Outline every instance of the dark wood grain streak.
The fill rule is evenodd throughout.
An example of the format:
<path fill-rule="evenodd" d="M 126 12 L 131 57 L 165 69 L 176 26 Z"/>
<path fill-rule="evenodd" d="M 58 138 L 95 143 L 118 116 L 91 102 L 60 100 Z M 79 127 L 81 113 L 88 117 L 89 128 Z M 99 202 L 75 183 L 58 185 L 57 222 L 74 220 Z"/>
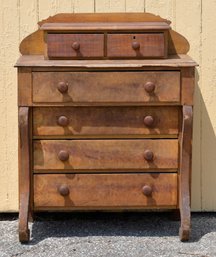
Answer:
<path fill-rule="evenodd" d="M 178 103 L 180 100 L 180 72 L 176 71 L 170 72 L 161 71 L 153 72 L 117 72 L 102 72 L 33 72 L 33 101 L 36 103 L 47 102 L 45 103 L 54 102 L 87 103 L 125 103 L 132 102 L 136 103 L 149 102 L 151 103 L 156 102 L 174 102 Z M 155 85 L 155 90 L 153 94 L 146 93 L 145 86 L 146 82 L 153 82 Z M 63 94 L 58 91 L 58 83 L 63 82 L 68 84 L 68 91 Z"/>
<path fill-rule="evenodd" d="M 107 56 L 111 58 L 130 57 L 128 58 L 133 57 L 137 59 L 140 58 L 166 58 L 165 51 L 165 38 L 163 33 L 148 33 L 138 34 L 132 33 L 130 34 L 108 34 L 107 37 Z M 133 49 L 132 44 L 135 43 L 135 42 L 139 44 L 139 48 L 135 50 Z"/>
<path fill-rule="evenodd" d="M 104 35 L 102 34 L 54 34 L 48 33 L 47 36 L 47 45 L 48 57 L 53 58 L 67 58 L 65 59 L 73 58 L 84 59 L 92 57 L 104 57 Z M 73 49 L 73 43 L 75 43 L 79 44 L 79 48 L 77 50 Z"/>
<path fill-rule="evenodd" d="M 132 136 L 136 136 L 153 135 L 162 137 L 164 135 L 178 135 L 178 131 L 179 123 L 178 118 L 180 109 L 177 107 L 144 107 L 110 107 L 37 107 L 33 108 L 33 136 L 67 136 L 71 137 L 75 136 L 79 136 L 109 137 L 116 136 L 122 137 L 124 136 L 128 138 Z M 153 117 L 154 122 L 152 127 L 147 127 L 144 123 L 144 117 L 149 116 Z M 59 125 L 59 120 L 63 117 L 68 123 L 64 126 Z"/>
<path fill-rule="evenodd" d="M 88 171 L 103 170 L 143 170 L 150 169 L 154 170 L 169 169 L 178 169 L 178 140 L 174 139 L 162 139 L 158 140 L 144 139 L 135 140 L 137 139 L 123 140 L 124 139 L 113 140 L 111 139 L 107 140 L 97 139 L 99 140 L 34 140 L 34 170 L 61 170 L 59 171 L 67 170 L 90 170 Z M 144 159 L 144 154 L 145 150 L 151 150 L 154 155 L 154 159 L 149 162 Z M 67 161 L 61 161 L 58 154 L 62 151 L 66 151 L 69 157 Z"/>
<path fill-rule="evenodd" d="M 45 175 L 34 175 L 34 202 L 35 208 L 47 209 L 47 207 L 58 210 L 61 206 L 63 210 L 81 208 L 87 209 L 96 208 L 101 209 L 109 207 L 113 209 L 119 207 L 126 208 L 147 208 L 145 207 L 154 208 L 166 206 L 175 208 L 177 204 L 177 174 L 53 174 Z M 152 194 L 148 196 L 144 195 L 143 188 L 146 185 L 152 188 Z M 69 195 L 61 195 L 60 187 L 63 186 L 69 190 L 63 190 Z"/>

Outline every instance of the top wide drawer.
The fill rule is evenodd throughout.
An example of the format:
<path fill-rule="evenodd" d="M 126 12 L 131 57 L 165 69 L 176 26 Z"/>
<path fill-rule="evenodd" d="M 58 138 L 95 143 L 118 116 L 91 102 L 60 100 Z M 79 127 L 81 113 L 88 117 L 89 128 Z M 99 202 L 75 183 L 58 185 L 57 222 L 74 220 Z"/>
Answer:
<path fill-rule="evenodd" d="M 105 72 L 33 72 L 33 103 L 65 103 L 76 104 L 111 104 L 118 103 L 123 104 L 168 103 L 180 103 L 180 71 L 159 71 L 121 72 L 113 72 L 107 71 Z"/>
<path fill-rule="evenodd" d="M 81 59 L 86 58 L 96 58 L 103 57 L 104 55 L 104 35 L 102 34 L 48 34 L 47 37 L 47 54 L 49 58 Z"/>
<path fill-rule="evenodd" d="M 131 33 L 133 34 L 107 34 L 107 56 L 110 58 L 119 58 L 123 57 L 134 58 L 167 58 L 167 50 L 165 44 L 165 40 L 164 33 L 143 33 L 137 34 Z"/>

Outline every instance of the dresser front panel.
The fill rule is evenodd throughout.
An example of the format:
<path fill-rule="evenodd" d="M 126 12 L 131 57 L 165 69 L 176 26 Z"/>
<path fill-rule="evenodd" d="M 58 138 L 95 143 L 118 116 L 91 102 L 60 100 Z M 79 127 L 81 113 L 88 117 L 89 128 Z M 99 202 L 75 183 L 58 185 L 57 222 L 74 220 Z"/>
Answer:
<path fill-rule="evenodd" d="M 154 170 L 161 169 L 167 169 L 178 170 L 178 139 L 160 139 L 156 140 L 148 139 L 113 140 L 108 140 L 34 140 L 34 170 L 100 170 L 139 170 L 150 169 Z M 152 160 L 146 160 L 145 158 L 146 151 L 152 151 Z M 63 162 L 61 156 L 65 157 Z"/>
<path fill-rule="evenodd" d="M 103 57 L 104 55 L 104 35 L 102 34 L 83 34 L 61 33 L 63 34 L 48 33 L 47 38 L 47 45 L 48 57 L 53 58 L 74 58 L 79 59 L 86 58 L 99 57 Z"/>
<path fill-rule="evenodd" d="M 177 205 L 177 174 L 162 174 L 158 173 L 150 174 L 139 174 L 133 173 L 135 174 L 48 174 L 42 174 L 34 175 L 34 209 L 45 210 L 49 208 L 59 210 L 59 208 L 64 209 L 77 209 L 85 207 L 89 209 L 93 208 L 110 208 L 112 209 L 120 207 L 125 208 L 156 208 L 160 207 L 175 208 Z M 143 187 L 147 185 L 152 189 L 151 195 L 147 196 L 143 193 Z M 61 187 L 64 187 L 64 192 L 69 193 L 64 196 L 61 193 Z"/>
<path fill-rule="evenodd" d="M 132 107 L 37 107 L 33 108 L 33 136 L 79 136 L 86 137 L 90 136 L 101 137 L 124 137 L 122 136 L 131 137 L 143 137 L 152 135 L 161 137 L 163 135 L 177 136 L 179 131 L 179 107 L 161 107 L 157 106 L 153 107 L 145 106 L 147 107 L 139 107 Z M 145 122 L 148 117 L 153 118 L 153 123 L 149 125 Z"/>
<path fill-rule="evenodd" d="M 86 104 L 111 104 L 122 103 L 127 104 L 164 103 L 169 103 L 176 104 L 180 103 L 180 71 L 156 71 L 124 72 L 108 71 L 104 72 L 33 72 L 33 103 L 55 103 Z M 154 91 L 149 93 L 146 88 L 146 84 L 151 82 L 154 86 Z M 64 85 L 64 92 L 60 92 L 59 86 Z"/>
<path fill-rule="evenodd" d="M 131 57 L 140 58 L 146 58 L 150 57 L 157 58 L 164 58 L 166 55 L 165 50 L 166 52 L 164 33 L 142 33 L 138 34 L 133 33 L 129 34 L 108 34 L 107 37 L 107 56 L 113 58 L 122 57 L 126 57 L 133 58 Z"/>

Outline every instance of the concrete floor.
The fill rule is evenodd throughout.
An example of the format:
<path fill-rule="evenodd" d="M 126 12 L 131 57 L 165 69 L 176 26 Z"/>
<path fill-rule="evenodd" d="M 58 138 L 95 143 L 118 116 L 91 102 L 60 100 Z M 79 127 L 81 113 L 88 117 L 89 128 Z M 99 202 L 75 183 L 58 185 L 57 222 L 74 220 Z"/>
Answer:
<path fill-rule="evenodd" d="M 81 213 L 53 214 L 37 214 L 35 222 L 30 225 L 31 231 L 31 242 L 27 245 L 23 245 L 18 242 L 18 235 L 17 230 L 18 224 L 17 215 L 9 214 L 0 214 L 0 257 L 24 256 L 51 257 L 77 256 L 108 257 L 133 257 L 161 257 L 216 257 L 216 213 L 192 213 L 192 229 L 191 240 L 186 243 L 180 242 L 178 236 L 179 222 L 170 220 L 167 213 Z"/>

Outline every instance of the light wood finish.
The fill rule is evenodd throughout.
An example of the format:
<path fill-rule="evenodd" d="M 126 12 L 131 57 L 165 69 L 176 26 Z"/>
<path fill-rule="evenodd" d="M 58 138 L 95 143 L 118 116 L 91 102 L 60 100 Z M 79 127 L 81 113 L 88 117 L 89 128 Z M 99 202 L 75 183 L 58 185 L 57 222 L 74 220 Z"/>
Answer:
<path fill-rule="evenodd" d="M 56 23 L 50 23 L 48 22 L 41 25 L 40 29 L 42 30 L 54 32 L 61 31 L 65 32 L 76 31 L 85 31 L 83 32 L 90 31 L 132 31 L 141 31 L 145 30 L 150 31 L 156 31 L 160 30 L 162 31 L 169 30 L 170 28 L 169 23 L 164 21 L 158 22 L 118 22 L 112 23 L 114 22 L 108 23 L 107 21 L 105 22 L 88 22 L 78 21 L 75 23 L 66 23 L 68 22 L 60 23 L 62 22 Z"/>
<path fill-rule="evenodd" d="M 171 68 L 192 67 L 197 66 L 197 63 L 191 59 L 188 55 L 180 55 L 176 56 L 176 55 L 169 56 L 169 59 L 159 59 L 146 60 L 148 59 L 140 60 L 105 60 L 107 61 L 101 60 L 73 60 L 73 62 L 70 60 L 44 60 L 44 56 L 40 55 L 22 55 L 18 60 L 15 66 L 18 67 L 26 67 L 24 66 L 31 67 L 64 67 L 88 69 L 100 68 L 104 69 L 117 68 L 142 68 L 149 67 L 153 68 L 160 67 Z"/>
<path fill-rule="evenodd" d="M 151 136 L 154 135 L 158 136 L 167 135 L 173 135 L 178 136 L 179 126 L 179 107 L 98 107 L 39 107 L 33 108 L 33 135 L 38 136 L 71 136 L 69 137 L 78 136 L 93 136 L 110 137 L 127 136 L 125 137 L 134 136 L 141 137 L 147 135 Z M 144 120 L 145 116 L 152 116 L 154 120 L 153 126 L 149 127 L 145 125 Z M 59 124 L 60 117 L 66 118 L 66 125 Z"/>
<path fill-rule="evenodd" d="M 71 170 L 124 170 L 140 170 L 149 169 L 153 170 L 160 169 L 170 169 L 174 170 L 178 168 L 178 140 L 173 139 L 161 140 L 153 140 L 149 139 L 141 140 L 38 140 L 34 141 L 34 170 L 65 170 L 63 169 Z M 148 150 L 152 151 L 154 156 L 152 161 L 146 161 L 144 157 L 144 152 Z M 62 151 L 68 152 L 69 159 L 65 161 L 61 161 L 58 154 Z"/>
<path fill-rule="evenodd" d="M 164 33 L 142 33 L 138 34 L 132 33 L 134 34 L 107 34 L 107 56 L 111 58 L 129 57 L 130 58 L 134 57 L 139 58 L 166 58 L 167 54 L 166 46 L 165 41 L 166 39 Z M 136 50 L 132 47 L 134 43 L 139 44 Z"/>
<path fill-rule="evenodd" d="M 104 35 L 102 34 L 63 34 L 48 33 L 47 36 L 47 45 L 48 57 L 53 58 L 78 58 L 82 59 L 83 58 L 104 57 Z M 73 49 L 73 45 L 74 43 L 78 44 L 78 49 Z"/>
<path fill-rule="evenodd" d="M 66 72 L 33 72 L 33 101 L 36 103 L 62 102 L 81 103 L 123 103 L 166 102 L 171 102 L 178 103 L 180 100 L 180 72 L 164 72 L 158 71 L 160 72 Z M 148 82 L 153 82 L 155 85 L 155 89 L 154 94 L 148 94 L 143 86 Z M 57 87 L 59 82 L 63 82 L 68 84 L 68 91 L 64 94 L 60 93 Z"/>
<path fill-rule="evenodd" d="M 49 208 L 56 210 L 60 207 L 63 209 L 77 209 L 86 208 L 90 209 L 101 208 L 133 208 L 156 208 L 160 207 L 175 208 L 177 205 L 177 174 L 88 174 L 57 174 L 55 175 L 51 174 L 49 175 L 34 175 L 34 203 L 35 209 L 39 209 L 41 210 Z M 149 196 L 145 196 L 142 190 L 145 185 L 152 187 L 152 194 Z M 69 189 L 69 194 L 65 196 L 62 196 L 59 191 L 60 187 L 63 185 Z"/>

